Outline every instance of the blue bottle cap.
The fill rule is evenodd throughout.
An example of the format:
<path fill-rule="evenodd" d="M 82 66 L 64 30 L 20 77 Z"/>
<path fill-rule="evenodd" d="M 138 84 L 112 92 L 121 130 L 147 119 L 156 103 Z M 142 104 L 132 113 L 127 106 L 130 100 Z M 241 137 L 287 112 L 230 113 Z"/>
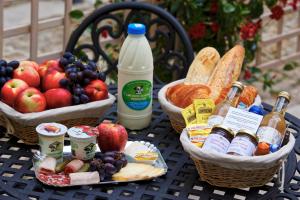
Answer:
<path fill-rule="evenodd" d="M 270 146 L 270 152 L 273 153 L 279 150 L 279 146 L 277 144 L 273 144 L 271 145 Z"/>
<path fill-rule="evenodd" d="M 260 106 L 254 105 L 250 107 L 249 112 L 255 113 L 259 115 L 264 115 L 264 112 L 262 107 Z"/>
<path fill-rule="evenodd" d="M 145 34 L 146 28 L 144 24 L 136 23 L 132 23 L 128 25 L 127 33 L 130 34 Z"/>

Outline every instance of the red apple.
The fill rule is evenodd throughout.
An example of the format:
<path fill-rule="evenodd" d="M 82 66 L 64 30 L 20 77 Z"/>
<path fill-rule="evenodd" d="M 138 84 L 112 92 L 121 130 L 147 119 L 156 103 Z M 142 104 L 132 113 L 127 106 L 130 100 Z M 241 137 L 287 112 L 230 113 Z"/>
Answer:
<path fill-rule="evenodd" d="M 4 84 L 4 85 L 1 90 L 1 100 L 5 103 L 13 107 L 15 100 L 18 94 L 24 90 L 25 89 L 29 87 L 28 85 L 25 81 L 18 79 L 12 79 L 8 81 Z"/>
<path fill-rule="evenodd" d="M 63 72 L 63 70 L 59 65 L 59 61 L 57 60 L 49 60 L 44 62 L 39 66 L 38 70 L 38 74 L 39 72 L 40 77 L 44 77 L 48 70 L 51 69 L 55 69 L 56 71 Z"/>
<path fill-rule="evenodd" d="M 72 95 L 68 90 L 61 88 L 55 88 L 53 89 L 48 90 L 44 93 L 46 100 L 48 109 L 49 108 L 57 108 L 61 107 L 70 106 L 72 105 Z"/>
<path fill-rule="evenodd" d="M 123 151 L 127 142 L 128 138 L 128 135 L 126 130 L 123 126 L 118 124 L 114 124 L 110 122 L 104 122 L 100 124 L 97 126 L 99 133 L 97 140 L 99 147 L 102 152 L 113 151 Z"/>
<path fill-rule="evenodd" d="M 44 91 L 46 91 L 50 89 L 56 88 L 60 88 L 61 87 L 59 83 L 61 79 L 67 78 L 66 77 L 65 73 L 56 71 L 55 69 L 51 68 L 52 69 L 48 69 L 46 74 L 45 75 L 42 80 L 42 87 Z"/>
<path fill-rule="evenodd" d="M 33 67 L 19 66 L 18 68 L 14 70 L 13 74 L 13 78 L 16 79 L 20 79 L 24 81 L 31 87 L 39 87 L 40 81 L 40 77 L 38 73 Z"/>
<path fill-rule="evenodd" d="M 23 113 L 38 112 L 44 111 L 46 108 L 46 100 L 44 96 L 38 89 L 31 87 L 28 88 L 19 93 L 15 100 L 15 104 L 14 105 L 16 110 Z"/>
<path fill-rule="evenodd" d="M 32 67 L 37 71 L 39 67 L 39 66 L 36 62 L 32 61 L 21 61 L 19 66 L 26 67 Z"/>
<path fill-rule="evenodd" d="M 93 80 L 85 87 L 85 91 L 86 93 L 89 97 L 91 101 L 94 101 L 106 99 L 108 98 L 108 93 L 107 86 L 103 81 L 99 80 Z"/>

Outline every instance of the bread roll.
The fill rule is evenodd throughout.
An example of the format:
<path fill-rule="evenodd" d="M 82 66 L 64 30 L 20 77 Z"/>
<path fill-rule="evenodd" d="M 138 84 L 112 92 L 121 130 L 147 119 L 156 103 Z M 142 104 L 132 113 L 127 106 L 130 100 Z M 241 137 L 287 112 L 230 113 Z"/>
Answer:
<path fill-rule="evenodd" d="M 245 52 L 244 48 L 240 45 L 236 45 L 225 54 L 218 63 L 213 72 L 208 82 L 208 86 L 210 87 L 211 91 L 210 98 L 211 98 L 216 101 L 219 97 L 223 88 L 230 88 L 233 82 L 238 80 L 239 76 L 241 72 L 241 68 L 243 63 Z"/>
<path fill-rule="evenodd" d="M 176 106 L 181 107 L 179 108 L 184 108 L 192 104 L 194 99 L 202 99 L 209 98 L 210 92 L 211 94 L 210 88 L 205 85 L 198 84 L 190 85 L 186 85 L 182 83 L 169 88 L 167 89 L 166 96 L 167 100 L 171 102 Z"/>
<path fill-rule="evenodd" d="M 201 50 L 194 59 L 190 67 L 189 68 L 188 73 L 184 82 L 186 85 L 197 84 L 207 84 L 210 77 L 216 65 L 220 58 L 220 56 L 217 50 L 211 47 L 206 47 Z"/>

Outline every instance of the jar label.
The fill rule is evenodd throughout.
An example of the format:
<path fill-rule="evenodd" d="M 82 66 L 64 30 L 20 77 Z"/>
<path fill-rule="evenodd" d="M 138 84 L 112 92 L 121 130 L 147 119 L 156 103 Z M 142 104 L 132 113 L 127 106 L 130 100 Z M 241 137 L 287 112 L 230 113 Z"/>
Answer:
<path fill-rule="evenodd" d="M 211 127 L 215 126 L 213 125 L 218 125 L 222 124 L 222 123 L 224 119 L 224 117 L 219 115 L 211 115 L 208 119 L 208 125 Z"/>
<path fill-rule="evenodd" d="M 278 130 L 275 129 L 275 128 L 264 126 L 263 126 L 259 128 L 257 132 L 257 135 L 259 139 L 259 142 L 264 142 L 270 144 L 277 144 L 279 146 L 281 145 L 282 137 Z"/>
<path fill-rule="evenodd" d="M 134 110 L 143 110 L 147 108 L 151 102 L 152 94 L 152 84 L 150 81 L 146 80 L 137 80 L 126 83 L 123 87 L 122 92 L 122 97 L 125 104 L 130 108 Z"/>
<path fill-rule="evenodd" d="M 210 134 L 205 141 L 204 145 L 203 145 L 202 149 L 206 150 L 211 151 L 211 150 L 216 151 L 220 153 L 226 153 L 228 148 L 230 144 L 230 142 L 224 137 L 220 135 L 216 134 Z"/>
<path fill-rule="evenodd" d="M 256 147 L 248 138 L 242 137 L 235 137 L 232 141 L 227 151 L 227 153 L 234 153 L 238 154 L 242 156 L 252 156 L 256 148 Z"/>

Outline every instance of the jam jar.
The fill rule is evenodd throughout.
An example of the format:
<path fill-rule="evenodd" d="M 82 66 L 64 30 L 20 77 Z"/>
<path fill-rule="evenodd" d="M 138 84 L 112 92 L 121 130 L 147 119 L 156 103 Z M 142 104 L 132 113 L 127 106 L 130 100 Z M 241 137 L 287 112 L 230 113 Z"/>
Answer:
<path fill-rule="evenodd" d="M 217 152 L 226 154 L 228 148 L 231 142 L 234 137 L 234 134 L 232 130 L 222 125 L 214 125 L 212 129 L 210 134 L 206 139 L 202 148 L 203 150 L 210 151 L 215 151 Z"/>
<path fill-rule="evenodd" d="M 227 154 L 242 156 L 252 156 L 256 148 L 258 143 L 258 139 L 255 133 L 253 133 L 247 130 L 241 130 L 236 133 L 236 134 L 229 147 L 227 151 Z"/>

